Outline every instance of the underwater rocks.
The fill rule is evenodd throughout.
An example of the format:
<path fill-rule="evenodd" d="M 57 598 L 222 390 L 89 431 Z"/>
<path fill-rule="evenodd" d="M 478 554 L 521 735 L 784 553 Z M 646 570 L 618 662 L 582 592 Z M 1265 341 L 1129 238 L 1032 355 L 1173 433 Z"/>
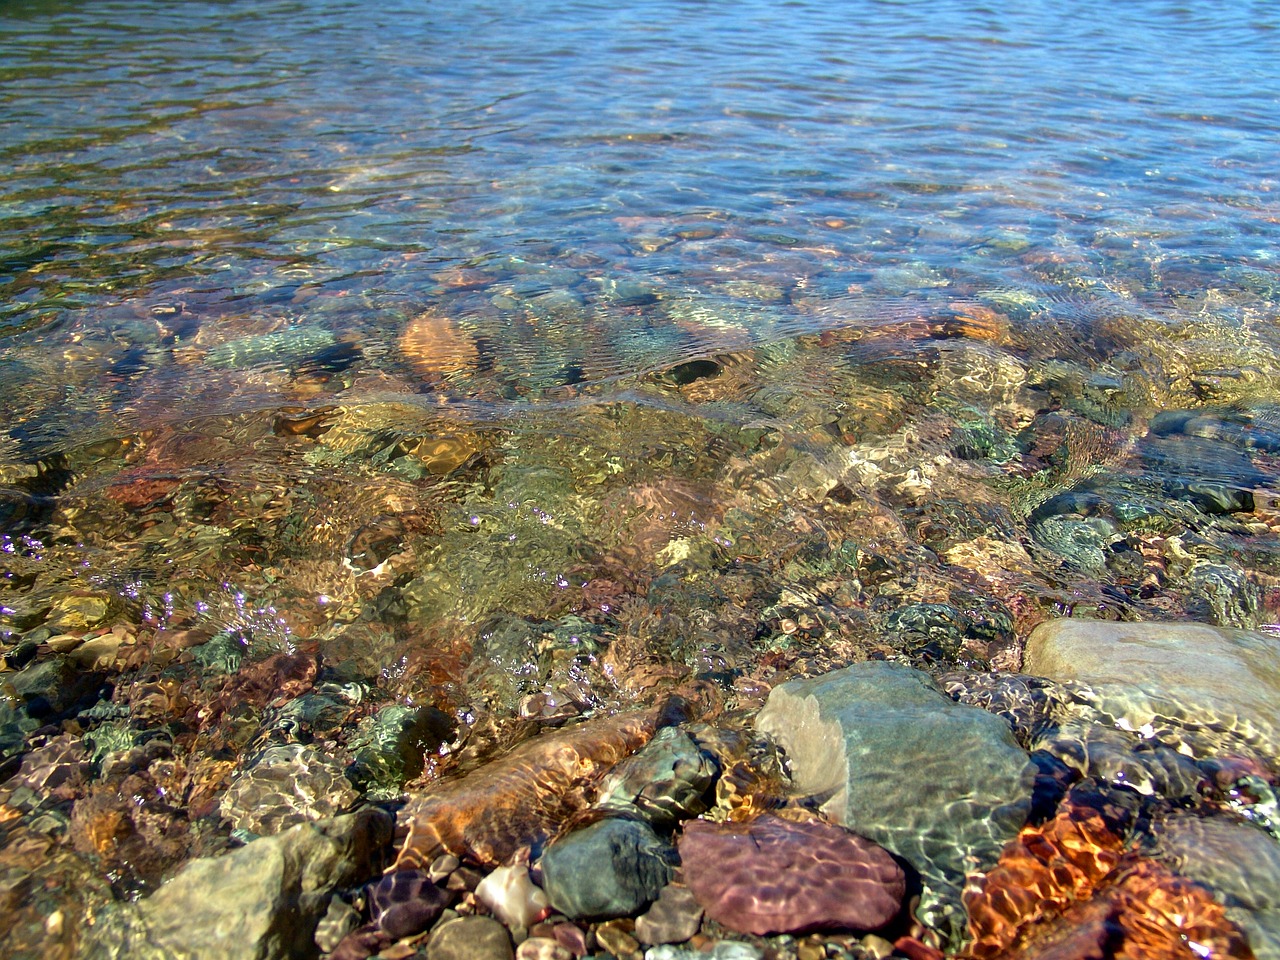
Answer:
<path fill-rule="evenodd" d="M 519 746 L 507 756 L 463 778 L 411 799 L 399 816 L 409 832 L 396 864 L 400 869 L 428 866 L 437 855 L 449 853 L 489 866 L 501 866 L 523 847 L 540 848 L 571 816 L 588 808 L 592 799 L 585 790 L 621 760 L 644 745 L 662 725 L 678 717 L 679 709 L 672 701 L 664 706 L 589 722 L 538 737 Z"/>
<path fill-rule="evenodd" d="M 1168 727 L 1213 731 L 1220 738 L 1259 749 L 1273 757 L 1280 753 L 1280 641 L 1265 634 L 1193 623 L 1127 623 L 1062 619 L 1041 624 L 1031 633 L 1025 650 L 1025 672 L 1060 681 L 1074 681 L 1089 688 L 1080 691 L 1100 713 L 1110 716 L 1124 729 L 1162 733 Z"/>
<path fill-rule="evenodd" d="M 757 719 L 757 728 L 777 739 L 788 755 L 795 787 L 810 796 L 826 798 L 820 809 L 834 821 L 880 844 L 905 859 L 920 872 L 925 886 L 920 912 L 921 918 L 959 942 L 965 929 L 958 896 L 967 873 L 994 863 L 1005 843 L 1017 834 L 1029 812 L 1035 769 L 1003 720 L 979 709 L 952 702 L 923 672 L 886 662 L 867 662 L 775 688 Z"/>
<path fill-rule="evenodd" d="M 748 823 L 715 824 L 695 820 L 686 826 L 679 845 L 685 880 L 707 915 L 730 929 L 751 934 L 796 933 L 825 929 L 879 930 L 898 914 L 906 889 L 904 871 L 882 847 L 823 821 L 793 822 L 766 815 Z"/>
<path fill-rule="evenodd" d="M 541 860 L 544 887 L 552 906 L 572 919 L 630 916 L 642 910 L 655 900 L 672 877 L 675 861 L 674 850 L 657 836 L 652 827 L 640 820 L 609 817 L 572 832 L 548 846 Z"/>
<path fill-rule="evenodd" d="M 261 835 L 271 835 L 296 824 L 333 816 L 350 807 L 359 797 L 337 763 L 310 747 L 299 744 L 283 744 L 266 748 L 235 778 L 221 801 L 221 813 L 237 829 Z"/>
<path fill-rule="evenodd" d="M 353 814 L 313 824 L 303 824 L 221 856 L 191 860 L 176 876 L 135 907 L 125 903 L 95 928 L 89 958 L 146 957 L 189 958 L 193 960 L 270 960 L 313 955 L 316 926 L 328 908 L 332 891 L 375 873 L 394 826 L 388 814 L 368 807 Z"/>
<path fill-rule="evenodd" d="M 1108 956 L 1140 958 L 1250 957 L 1249 947 L 1224 910 L 1203 887 L 1127 849 L 1123 823 L 1102 796 L 1074 792 L 1066 798 L 1055 817 L 1040 826 L 1027 826 L 1006 848 L 995 868 L 970 882 L 964 893 L 972 938 L 965 955 L 982 960 L 1025 958 L 1088 958 Z"/>

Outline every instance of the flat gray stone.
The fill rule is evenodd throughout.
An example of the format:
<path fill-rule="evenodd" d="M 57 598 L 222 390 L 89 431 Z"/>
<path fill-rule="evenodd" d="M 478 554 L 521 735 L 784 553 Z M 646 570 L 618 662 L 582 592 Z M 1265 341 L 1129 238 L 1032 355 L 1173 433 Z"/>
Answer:
<path fill-rule="evenodd" d="M 674 850 L 658 837 L 648 823 L 639 820 L 607 818 L 565 835 L 550 845 L 541 858 L 543 886 L 552 906 L 572 919 L 589 918 L 613 918 L 633 915 L 644 909 L 657 898 L 673 874 Z"/>
<path fill-rule="evenodd" d="M 909 861 L 920 873 L 925 887 L 920 909 L 921 919 L 949 934 L 955 944 L 964 937 L 965 917 L 959 894 L 967 873 L 992 867 L 1005 844 L 1017 834 L 1029 811 L 1035 770 L 1005 721 L 980 709 L 951 701 L 925 673 L 894 663 L 868 662 L 774 688 L 756 724 L 785 749 L 796 789 L 822 800 L 821 809 L 832 819 Z"/>

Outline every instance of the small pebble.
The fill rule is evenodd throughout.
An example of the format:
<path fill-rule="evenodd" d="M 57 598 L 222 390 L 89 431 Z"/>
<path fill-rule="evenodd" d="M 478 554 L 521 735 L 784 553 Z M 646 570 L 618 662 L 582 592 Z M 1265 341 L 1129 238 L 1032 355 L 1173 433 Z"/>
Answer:
<path fill-rule="evenodd" d="M 458 857 L 447 853 L 439 856 L 433 861 L 428 870 L 428 875 L 433 882 L 438 882 L 453 873 L 461 865 Z"/>
<path fill-rule="evenodd" d="M 573 960 L 573 953 L 554 939 L 543 937 L 530 937 L 520 944 L 516 951 L 516 960 Z"/>
<path fill-rule="evenodd" d="M 596 938 L 600 946 L 618 958 L 628 957 L 640 952 L 640 944 L 631 933 L 629 929 L 631 922 L 626 920 L 612 920 L 598 926 L 595 931 Z"/>
<path fill-rule="evenodd" d="M 698 932 L 704 913 L 687 887 L 670 884 L 662 889 L 658 899 L 646 913 L 636 919 L 635 934 L 640 942 L 648 945 L 664 943 L 684 943 Z"/>
<path fill-rule="evenodd" d="M 884 960 L 892 955 L 895 949 L 893 943 L 882 937 L 875 934 L 869 934 L 861 939 L 861 945 L 865 953 L 876 960 Z"/>
<path fill-rule="evenodd" d="M 552 935 L 555 940 L 564 946 L 576 957 L 584 957 L 588 952 L 586 933 L 575 924 L 564 922 L 555 925 L 552 929 Z"/>
<path fill-rule="evenodd" d="M 507 930 L 498 921 L 485 917 L 461 917 L 436 927 L 427 943 L 427 952 L 431 960 L 513 960 L 514 954 Z"/>

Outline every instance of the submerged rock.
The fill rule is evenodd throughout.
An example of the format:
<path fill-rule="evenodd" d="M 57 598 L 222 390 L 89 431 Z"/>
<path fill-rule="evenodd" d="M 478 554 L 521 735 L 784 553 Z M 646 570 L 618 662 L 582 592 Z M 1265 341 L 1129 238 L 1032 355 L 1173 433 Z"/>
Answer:
<path fill-rule="evenodd" d="M 338 763 L 301 744 L 284 744 L 267 748 L 235 779 L 221 800 L 221 813 L 235 828 L 263 835 L 273 834 L 299 823 L 333 816 L 350 807 L 359 798 Z"/>
<path fill-rule="evenodd" d="M 1280 755 L 1280 641 L 1261 633 L 1192 623 L 1130 623 L 1061 619 L 1039 625 L 1028 638 L 1024 671 L 1058 681 L 1077 681 L 1089 687 L 1085 694 L 1095 708 L 1123 727 L 1177 738 L 1179 728 L 1210 733 L 1225 742 L 1245 743 L 1272 756 Z"/>
<path fill-rule="evenodd" d="M 553 907 L 572 919 L 629 916 L 642 910 L 656 899 L 673 874 L 674 852 L 645 821 L 619 818 L 606 818 L 563 836 L 548 847 L 541 860 L 544 887 Z"/>
<path fill-rule="evenodd" d="M 717 764 L 699 746 L 689 734 L 675 727 L 661 729 L 644 748 L 624 761 L 602 781 L 597 807 L 628 812 L 634 810 L 656 825 L 667 826 L 704 812 L 708 807 L 708 794 L 717 774 Z"/>
<path fill-rule="evenodd" d="M 454 919 L 442 924 L 433 931 L 427 945 L 427 955 L 434 960 L 512 960 L 514 955 L 510 935 L 501 923 L 486 917 L 470 916 Z"/>
<path fill-rule="evenodd" d="M 821 808 L 830 818 L 906 859 L 921 873 L 924 883 L 920 912 L 923 919 L 959 942 L 965 929 L 958 893 L 967 873 L 994 864 L 1004 844 L 1015 836 L 1027 817 L 1036 770 L 1004 721 L 982 710 L 953 702 L 923 673 L 901 665 L 868 661 L 809 680 L 789 682 L 773 690 L 756 726 L 776 738 L 788 754 L 796 789 L 823 800 Z"/>
<path fill-rule="evenodd" d="M 1185 876 L 1208 887 L 1227 908 L 1227 914 L 1248 936 L 1250 946 L 1258 960 L 1277 960 L 1280 956 L 1280 844 L 1258 827 L 1224 818 L 1205 818 L 1179 812 L 1160 827 L 1156 855 Z"/>
<path fill-rule="evenodd" d="M 302 824 L 275 836 L 258 840 L 226 855 L 191 861 L 171 880 L 138 905 L 122 904 L 115 915 L 101 918 L 85 956 L 93 958 L 130 957 L 160 957 L 196 960 L 271 960 L 313 955 L 316 928 L 329 906 L 332 892 L 377 871 L 394 825 L 385 812 L 368 807 L 349 815 L 314 824 Z"/>
<path fill-rule="evenodd" d="M 506 757 L 452 783 L 435 787 L 424 795 L 412 798 L 399 816 L 409 831 L 396 865 L 398 869 L 428 866 L 437 855 L 449 853 L 491 866 L 503 865 L 522 847 L 540 848 L 570 816 L 588 808 L 593 799 L 587 788 L 621 760 L 645 744 L 664 723 L 679 716 L 668 711 L 669 705 L 592 721 L 527 741 Z"/>
<path fill-rule="evenodd" d="M 713 824 L 702 820 L 688 823 L 679 843 L 684 875 L 690 889 L 709 916 L 730 929 L 752 934 L 797 933 L 825 929 L 879 930 L 898 914 L 906 890 L 904 871 L 883 848 L 834 825 L 820 822 L 797 823 L 766 815 L 748 823 Z"/>

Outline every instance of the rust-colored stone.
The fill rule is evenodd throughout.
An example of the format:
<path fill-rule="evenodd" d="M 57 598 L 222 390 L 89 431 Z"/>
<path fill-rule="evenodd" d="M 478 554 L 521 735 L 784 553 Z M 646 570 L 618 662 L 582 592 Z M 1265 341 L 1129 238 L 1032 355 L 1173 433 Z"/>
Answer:
<path fill-rule="evenodd" d="M 1177 875 L 1161 864 L 1124 850 L 1124 843 L 1097 808 L 1076 802 L 1069 796 L 1054 819 L 1036 827 L 1027 827 L 1006 847 L 996 868 L 967 887 L 964 898 L 973 939 L 963 955 L 981 960 L 1082 960 L 1113 957 L 1134 960 L 1190 960 L 1203 955 L 1225 958 L 1251 958 L 1245 939 L 1205 888 Z M 1187 944 L 1195 943 L 1211 952 L 1198 955 Z"/>
<path fill-rule="evenodd" d="M 671 714 L 661 707 L 583 723 L 524 742 L 507 756 L 453 782 L 434 786 L 428 793 L 412 798 L 400 815 L 401 825 L 407 825 L 408 836 L 392 870 L 426 869 L 437 855 L 448 852 L 491 867 L 504 864 L 523 847 L 539 847 L 555 834 L 561 824 L 585 810 L 595 800 L 595 784 L 613 765 L 645 744 Z"/>

